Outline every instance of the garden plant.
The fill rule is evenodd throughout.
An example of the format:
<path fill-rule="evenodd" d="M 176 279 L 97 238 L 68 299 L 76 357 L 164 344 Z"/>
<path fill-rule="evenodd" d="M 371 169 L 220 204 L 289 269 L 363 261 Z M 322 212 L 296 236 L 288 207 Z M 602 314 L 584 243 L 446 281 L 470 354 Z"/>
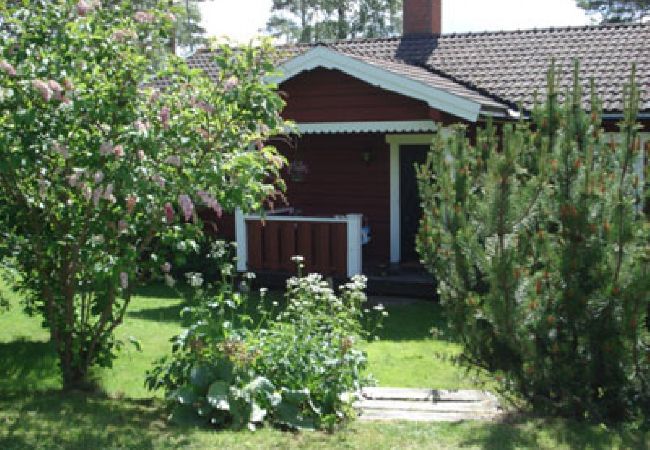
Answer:
<path fill-rule="evenodd" d="M 618 421 L 649 410 L 649 335 L 645 325 L 649 298 L 649 227 L 643 206 L 644 184 L 637 121 L 639 93 L 633 73 L 624 93 L 625 112 L 616 136 L 606 136 L 601 126 L 601 104 L 595 96 L 584 95 L 576 64 L 573 86 L 562 93 L 557 91 L 554 66 L 549 71 L 545 103 L 535 106 L 530 120 L 496 127 L 490 122 L 471 145 L 462 126 L 458 126 L 449 140 L 437 138 L 425 164 L 417 170 L 424 213 L 417 242 L 421 256 L 438 281 L 441 300 L 463 346 L 462 362 L 495 374 L 504 389 L 528 401 L 536 411 L 596 421 Z"/>
<path fill-rule="evenodd" d="M 212 78 L 189 67 L 167 51 L 175 20 L 168 1 L 153 1 L 149 10 L 139 10 L 128 0 L 102 7 L 100 1 L 39 1 L 3 3 L 0 29 L 0 224 L 6 265 L 12 270 L 14 287 L 22 293 L 28 313 L 41 315 L 58 353 L 64 389 L 86 387 L 92 366 L 111 366 L 117 344 L 113 332 L 124 319 L 134 287 L 157 276 L 173 282 L 170 271 L 177 259 L 199 247 L 206 234 L 196 209 L 212 210 L 213 218 L 239 207 L 246 211 L 259 209 L 265 200 L 283 186 L 278 174 L 285 161 L 274 149 L 261 143 L 285 128 L 279 114 L 284 102 L 264 79 L 272 69 L 272 49 L 268 43 L 242 48 L 221 47 L 215 57 L 219 70 Z"/>
<path fill-rule="evenodd" d="M 172 355 L 157 361 L 148 373 L 146 384 L 150 390 L 164 389 L 171 411 L 172 422 L 206 425 L 216 428 L 253 429 L 265 422 L 291 429 L 331 429 L 356 415 L 352 405 L 356 393 L 373 380 L 363 372 L 367 366 L 366 354 L 358 347 L 381 326 L 383 310 L 363 310 L 365 281 L 362 277 L 354 277 L 351 282 L 342 285 L 338 296 L 321 275 L 296 276 L 288 280 L 284 300 L 269 299 L 263 287 L 255 304 L 248 292 L 253 275 L 244 278 L 242 289 L 236 289 L 226 243 L 216 242 L 210 255 L 222 269 L 221 278 L 217 283 L 205 283 L 199 273 L 187 274 L 193 289 L 184 292 L 187 306 L 181 312 L 185 327 L 182 333 L 172 339 Z"/>

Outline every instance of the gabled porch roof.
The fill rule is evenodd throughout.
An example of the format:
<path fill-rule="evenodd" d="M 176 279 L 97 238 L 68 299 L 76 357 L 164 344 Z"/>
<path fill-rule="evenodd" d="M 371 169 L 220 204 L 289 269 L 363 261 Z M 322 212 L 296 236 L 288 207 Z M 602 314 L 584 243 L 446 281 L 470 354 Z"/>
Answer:
<path fill-rule="evenodd" d="M 509 112 L 509 106 L 492 99 L 424 68 L 406 64 L 397 60 L 381 60 L 369 58 L 362 58 L 342 53 L 324 46 L 317 46 L 284 62 L 279 68 L 281 75 L 271 80 L 280 84 L 304 72 L 320 68 L 337 70 L 371 85 L 415 99 L 423 101 L 432 108 L 471 122 L 476 122 L 480 114 L 485 114 L 506 116 Z"/>

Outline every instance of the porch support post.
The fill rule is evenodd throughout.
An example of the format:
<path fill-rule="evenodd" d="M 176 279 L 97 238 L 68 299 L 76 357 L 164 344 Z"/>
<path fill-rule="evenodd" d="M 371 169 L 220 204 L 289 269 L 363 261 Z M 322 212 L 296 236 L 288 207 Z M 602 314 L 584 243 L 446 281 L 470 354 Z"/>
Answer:
<path fill-rule="evenodd" d="M 390 263 L 400 263 L 401 255 L 400 204 L 400 153 L 399 142 L 391 139 L 390 144 Z"/>
<path fill-rule="evenodd" d="M 347 214 L 347 276 L 351 277 L 362 273 L 362 214 Z"/>
<path fill-rule="evenodd" d="M 235 226 L 236 242 L 237 272 L 245 272 L 248 270 L 247 261 L 248 252 L 247 247 L 247 232 L 244 214 L 240 208 L 237 208 L 235 212 Z"/>

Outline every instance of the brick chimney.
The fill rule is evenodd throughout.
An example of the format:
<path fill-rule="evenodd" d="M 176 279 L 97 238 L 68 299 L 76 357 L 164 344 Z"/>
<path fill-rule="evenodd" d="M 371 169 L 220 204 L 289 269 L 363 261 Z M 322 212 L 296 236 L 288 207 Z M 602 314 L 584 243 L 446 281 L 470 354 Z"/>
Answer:
<path fill-rule="evenodd" d="M 403 0 L 403 35 L 425 35 L 440 34 L 442 30 L 442 0 Z"/>

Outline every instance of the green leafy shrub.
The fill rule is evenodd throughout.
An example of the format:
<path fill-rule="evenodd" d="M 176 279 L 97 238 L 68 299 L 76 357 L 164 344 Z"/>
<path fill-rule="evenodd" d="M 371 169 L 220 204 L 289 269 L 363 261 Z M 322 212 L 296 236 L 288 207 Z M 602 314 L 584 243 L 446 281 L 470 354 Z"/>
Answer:
<path fill-rule="evenodd" d="M 258 210 L 268 197 L 284 187 L 279 175 L 284 160 L 274 149 L 260 144 L 287 129 L 279 114 L 284 104 L 273 85 L 263 80 L 274 70 L 271 44 L 237 48 L 221 47 L 215 60 L 217 82 L 167 51 L 175 25 L 169 0 L 138 2 L 126 0 L 107 6 L 98 1 L 62 0 L 58 1 L 0 2 L 0 255 L 17 274 L 15 286 L 25 300 L 27 312 L 41 315 L 57 351 L 65 389 L 85 387 L 92 367 L 112 365 L 117 344 L 114 333 L 125 317 L 134 287 L 169 262 L 175 264 L 178 254 L 199 246 L 205 235 L 197 210 L 204 207 L 219 215 L 222 211 Z"/>
<path fill-rule="evenodd" d="M 358 391 L 363 385 L 373 382 L 362 375 L 367 362 L 365 353 L 358 348 L 359 342 L 367 336 L 363 326 L 364 314 L 361 306 L 365 301 L 365 279 L 359 275 L 341 287 L 340 295 L 336 295 L 326 281 L 319 274 L 311 274 L 304 277 L 293 278 L 287 281 L 286 308 L 259 333 L 259 349 L 258 370 L 274 383 L 294 391 L 306 390 L 311 401 L 317 408 L 313 415 L 316 426 L 330 427 L 351 414 L 351 397 L 346 399 L 346 394 Z"/>
<path fill-rule="evenodd" d="M 147 376 L 146 384 L 149 389 L 164 388 L 172 409 L 171 420 L 211 425 L 218 428 L 254 428 L 256 424 L 266 421 L 292 429 L 331 427 L 352 417 L 351 403 L 357 390 L 371 380 L 361 374 L 366 366 L 366 356 L 357 346 L 367 334 L 362 326 L 365 279 L 356 277 L 341 289 L 338 297 L 319 274 L 289 279 L 285 304 L 270 299 L 263 288 L 256 306 L 247 292 L 250 280 L 244 279 L 242 292 L 235 291 L 235 280 L 226 250 L 215 250 L 209 255 L 222 259 L 216 265 L 221 266 L 221 280 L 215 285 L 204 285 L 200 273 L 187 274 L 189 283 L 194 287 L 187 296 L 188 305 L 181 313 L 186 327 L 173 341 L 171 357 L 157 361 Z"/>
<path fill-rule="evenodd" d="M 633 76 L 625 91 L 625 111 L 618 142 L 603 137 L 600 102 L 592 95 L 590 113 L 584 110 L 577 66 L 574 85 L 560 104 L 554 81 L 554 69 L 550 70 L 546 103 L 534 109 L 531 122 L 504 125 L 499 134 L 491 124 L 479 131 L 476 146 L 471 146 L 459 126 L 448 142 L 439 137 L 418 174 L 424 212 L 417 244 L 423 260 L 438 279 L 440 297 L 463 344 L 463 362 L 496 374 L 505 390 L 515 391 L 537 410 L 592 420 L 620 420 L 643 409 L 647 411 L 650 397 L 648 387 L 649 366 L 648 333 L 645 327 L 650 284 L 648 234 L 650 230 L 640 204 L 640 180 L 633 167 L 639 157 L 638 92 Z"/>

